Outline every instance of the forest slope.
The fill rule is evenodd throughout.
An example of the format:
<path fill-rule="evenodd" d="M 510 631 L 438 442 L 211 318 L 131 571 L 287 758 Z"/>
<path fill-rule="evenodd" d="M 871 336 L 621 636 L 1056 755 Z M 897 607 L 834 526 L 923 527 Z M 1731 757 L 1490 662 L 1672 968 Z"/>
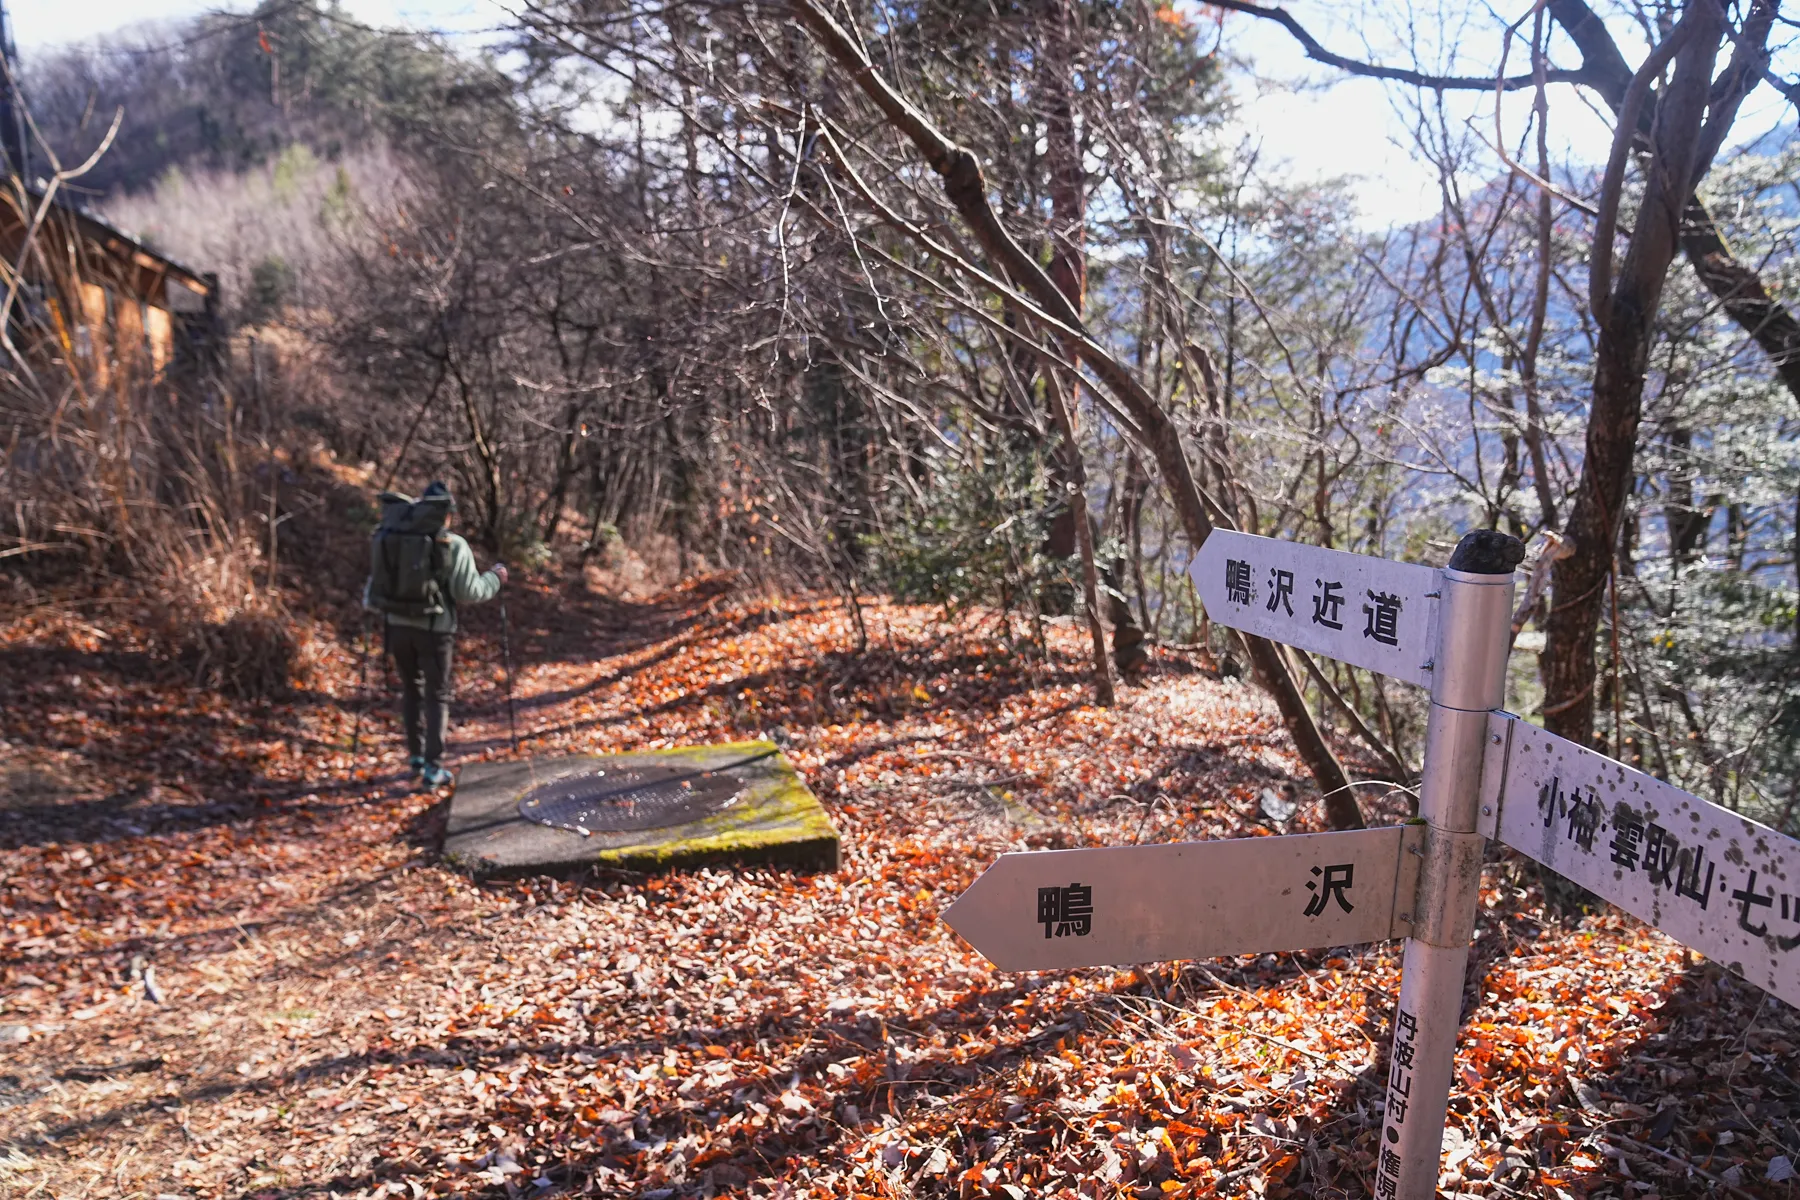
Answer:
<path fill-rule="evenodd" d="M 351 596 L 360 559 L 352 472 L 298 479 L 288 577 L 329 590 L 288 595 L 312 635 L 302 687 L 278 703 L 239 702 L 194 687 L 148 653 L 129 602 L 85 605 L 11 591 L 1 627 L 0 1032 L 0 1193 L 19 1195 L 365 1196 L 480 1195 L 1368 1195 L 1399 947 L 1265 956 L 1135 971 L 998 976 L 936 917 L 996 854 L 1019 847 L 1250 836 L 1288 828 L 1265 815 L 1297 767 L 1261 695 L 1164 650 L 1111 711 L 1088 704 L 1079 631 L 1059 623 L 1042 666 L 1006 653 L 993 619 L 945 623 L 933 609 L 870 602 L 864 650 L 840 601 L 760 596 L 728 576 L 696 579 L 641 601 L 605 594 L 579 573 L 539 575 L 511 593 L 521 726 L 531 752 L 600 751 L 734 739 L 780 724 L 794 739 L 790 755 L 844 834 L 845 864 L 836 875 L 730 870 L 475 886 L 432 859 L 435 800 L 401 785 L 392 718 L 380 707 L 363 726 L 363 755 L 349 755 L 358 683 Z M 1616 913 L 1559 922 L 1517 862 L 1489 868 L 1448 1146 L 1457 1184 L 1478 1195 L 1792 1195 L 1781 1174 L 1797 1156 L 1796 1014 Z M 485 609 L 466 622 L 457 744 L 465 758 L 507 754 L 497 619 Z"/>

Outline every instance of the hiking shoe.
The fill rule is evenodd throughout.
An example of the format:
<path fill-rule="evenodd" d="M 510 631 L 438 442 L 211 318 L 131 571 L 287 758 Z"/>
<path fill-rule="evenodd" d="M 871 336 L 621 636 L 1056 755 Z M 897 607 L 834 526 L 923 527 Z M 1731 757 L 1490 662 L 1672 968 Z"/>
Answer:
<path fill-rule="evenodd" d="M 419 778 L 423 773 L 426 766 L 426 759 L 421 755 L 414 755 L 408 759 L 408 773 L 410 778 Z"/>
<path fill-rule="evenodd" d="M 425 785 L 429 788 L 436 789 L 452 782 L 454 776 L 445 768 L 438 765 L 425 765 L 422 771 L 422 778 Z"/>

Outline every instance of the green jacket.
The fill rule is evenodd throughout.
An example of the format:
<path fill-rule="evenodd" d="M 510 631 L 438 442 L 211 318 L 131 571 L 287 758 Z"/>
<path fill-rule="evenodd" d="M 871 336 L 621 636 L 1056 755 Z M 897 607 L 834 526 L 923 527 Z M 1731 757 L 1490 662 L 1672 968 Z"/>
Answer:
<path fill-rule="evenodd" d="M 432 617 L 410 617 L 392 614 L 385 616 L 388 624 L 429 630 L 433 632 L 454 632 L 457 627 L 457 608 L 463 605 L 479 604 L 495 598 L 501 588 L 501 579 L 491 571 L 478 572 L 473 554 L 464 538 L 454 533 L 444 534 L 447 553 L 446 590 L 453 603 L 446 612 Z M 364 604 L 368 606 L 370 586 L 365 584 Z"/>

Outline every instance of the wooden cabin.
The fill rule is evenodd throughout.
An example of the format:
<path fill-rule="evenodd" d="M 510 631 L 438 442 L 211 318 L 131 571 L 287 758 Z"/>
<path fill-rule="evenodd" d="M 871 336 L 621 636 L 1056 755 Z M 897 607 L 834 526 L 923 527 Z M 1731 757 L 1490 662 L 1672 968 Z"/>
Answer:
<path fill-rule="evenodd" d="M 182 360 L 201 361 L 212 351 L 218 302 L 217 278 L 201 275 L 165 257 L 93 215 L 54 201 L 47 207 L 36 190 L 16 191 L 16 184 L 0 197 L 0 254 L 9 286 L 14 264 L 24 263 L 13 319 L 14 341 L 35 368 L 74 367 L 87 382 L 102 388 L 125 378 L 159 380 Z M 34 219 L 37 223 L 31 253 L 21 253 Z"/>
<path fill-rule="evenodd" d="M 14 298 L 7 315 L 13 346 L 33 374 L 73 376 L 85 386 L 103 387 L 129 380 L 159 380 L 184 357 L 193 355 L 197 365 L 216 353 L 217 277 L 201 277 L 71 203 L 67 191 L 47 199 L 42 180 L 35 186 L 25 98 L 17 88 L 18 62 L 6 0 L 0 0 L 0 259 L 0 289 Z M 7 357 L 0 370 L 16 370 L 17 358 Z"/>

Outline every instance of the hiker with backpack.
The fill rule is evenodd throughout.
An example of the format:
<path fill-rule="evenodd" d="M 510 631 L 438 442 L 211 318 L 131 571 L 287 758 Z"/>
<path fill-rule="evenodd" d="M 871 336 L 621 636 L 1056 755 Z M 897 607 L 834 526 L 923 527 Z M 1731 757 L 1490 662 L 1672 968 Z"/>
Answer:
<path fill-rule="evenodd" d="M 382 517 L 371 543 L 371 571 L 364 597 L 364 606 L 385 614 L 385 650 L 392 658 L 402 683 L 402 709 L 411 775 L 434 789 L 453 778 L 442 762 L 447 729 L 453 652 L 458 606 L 483 603 L 496 597 L 507 578 L 507 567 L 499 563 L 479 574 L 468 542 L 446 528 L 455 503 L 444 483 L 433 481 L 416 500 L 399 493 L 381 492 Z"/>

